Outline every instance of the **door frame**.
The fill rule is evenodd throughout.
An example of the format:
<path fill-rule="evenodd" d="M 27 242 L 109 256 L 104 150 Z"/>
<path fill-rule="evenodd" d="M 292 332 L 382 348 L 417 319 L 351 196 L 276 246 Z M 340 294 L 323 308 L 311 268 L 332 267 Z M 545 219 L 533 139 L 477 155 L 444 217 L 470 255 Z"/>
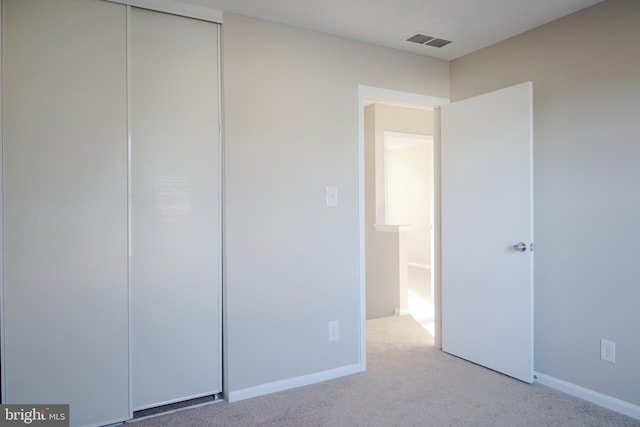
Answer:
<path fill-rule="evenodd" d="M 433 238 L 434 246 L 432 254 L 432 275 L 434 282 L 434 320 L 435 324 L 434 345 L 436 349 L 441 349 L 441 302 L 440 251 L 441 244 L 440 197 L 440 115 L 439 106 L 451 103 L 450 99 L 362 85 L 358 85 L 358 212 L 359 234 L 359 269 L 360 329 L 359 334 L 360 364 L 364 370 L 366 366 L 366 280 L 365 223 L 365 146 L 364 133 L 365 102 L 370 101 L 406 107 L 433 108 L 434 114 L 433 120 L 434 130 L 433 154 L 434 176 L 433 211 Z"/>

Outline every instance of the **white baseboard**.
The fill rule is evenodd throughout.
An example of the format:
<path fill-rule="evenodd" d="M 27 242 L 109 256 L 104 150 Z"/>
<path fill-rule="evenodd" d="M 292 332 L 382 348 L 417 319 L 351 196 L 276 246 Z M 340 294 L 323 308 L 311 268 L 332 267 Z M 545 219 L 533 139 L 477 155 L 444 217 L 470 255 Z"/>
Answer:
<path fill-rule="evenodd" d="M 410 310 L 406 309 L 395 308 L 393 313 L 395 317 L 396 316 L 399 316 L 406 315 L 410 314 Z"/>
<path fill-rule="evenodd" d="M 549 387 L 609 409 L 639 420 L 640 420 L 640 406 L 597 392 L 541 373 L 535 372 L 534 374 L 535 382 Z"/>
<path fill-rule="evenodd" d="M 302 376 L 273 382 L 243 389 L 229 392 L 227 399 L 229 402 L 233 402 L 264 395 L 321 382 L 361 372 L 365 370 L 364 366 L 360 364 L 355 364 L 342 367 Z"/>

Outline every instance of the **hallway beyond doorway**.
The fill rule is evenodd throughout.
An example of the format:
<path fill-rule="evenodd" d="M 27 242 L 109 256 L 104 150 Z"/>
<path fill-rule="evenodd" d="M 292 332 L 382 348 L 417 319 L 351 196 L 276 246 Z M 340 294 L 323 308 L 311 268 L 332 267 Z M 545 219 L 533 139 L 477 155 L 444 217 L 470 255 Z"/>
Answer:
<path fill-rule="evenodd" d="M 435 331 L 434 306 L 434 301 L 432 292 L 431 275 L 431 269 L 419 266 L 408 265 L 408 284 L 409 312 L 414 319 L 426 330 L 433 336 Z"/>

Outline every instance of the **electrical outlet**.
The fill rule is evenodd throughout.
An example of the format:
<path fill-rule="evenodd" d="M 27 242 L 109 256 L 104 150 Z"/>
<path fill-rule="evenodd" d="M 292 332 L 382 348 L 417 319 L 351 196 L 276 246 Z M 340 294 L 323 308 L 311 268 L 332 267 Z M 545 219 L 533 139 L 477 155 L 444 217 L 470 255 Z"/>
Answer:
<path fill-rule="evenodd" d="M 613 363 L 615 363 L 615 342 L 603 339 L 601 339 L 601 360 Z"/>
<path fill-rule="evenodd" d="M 340 330 L 339 321 L 335 320 L 337 321 L 329 321 L 328 324 L 328 338 L 330 342 L 332 341 L 336 341 L 340 339 Z"/>

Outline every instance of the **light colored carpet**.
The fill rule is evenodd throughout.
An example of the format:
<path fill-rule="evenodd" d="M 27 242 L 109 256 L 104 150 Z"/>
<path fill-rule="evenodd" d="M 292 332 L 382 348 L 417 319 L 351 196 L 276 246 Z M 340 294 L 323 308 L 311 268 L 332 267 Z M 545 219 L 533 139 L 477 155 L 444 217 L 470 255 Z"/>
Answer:
<path fill-rule="evenodd" d="M 134 427 L 163 426 L 243 426 L 327 426 L 334 427 L 369 426 L 563 426 L 640 426 L 640 420 L 636 420 L 542 386 L 526 384 L 433 349 L 432 337 L 410 316 L 401 316 L 367 321 L 367 334 L 368 368 L 366 372 L 318 384 L 233 403 L 222 402 L 135 422 Z"/>

